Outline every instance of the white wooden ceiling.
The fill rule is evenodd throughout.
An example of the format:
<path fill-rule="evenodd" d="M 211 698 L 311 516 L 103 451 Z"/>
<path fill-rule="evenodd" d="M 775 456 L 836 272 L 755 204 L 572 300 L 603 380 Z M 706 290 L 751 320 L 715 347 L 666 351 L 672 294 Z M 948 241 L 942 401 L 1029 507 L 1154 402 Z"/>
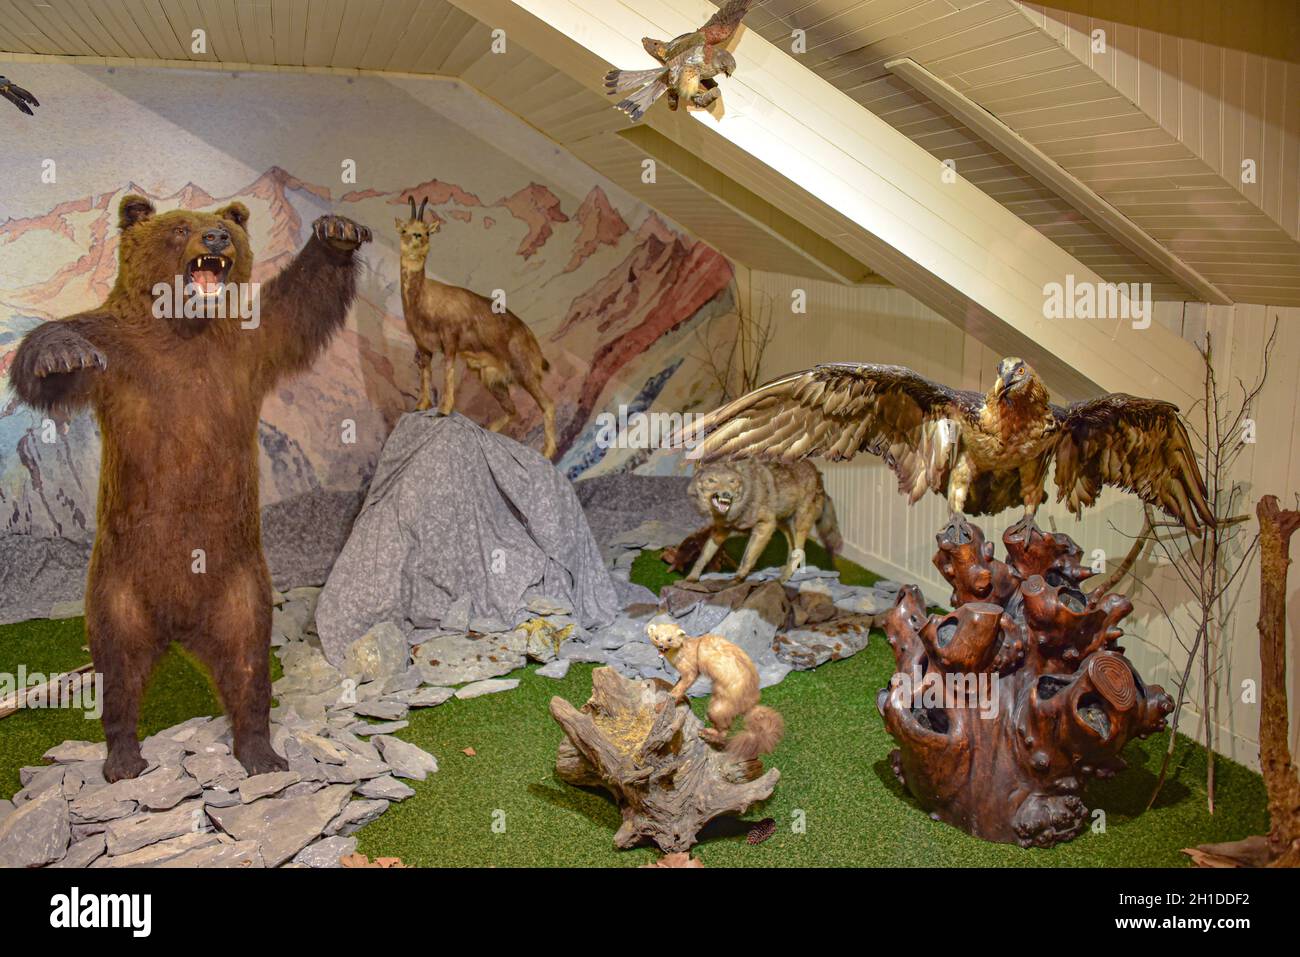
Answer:
<path fill-rule="evenodd" d="M 773 43 L 789 48 L 793 30 L 807 30 L 807 51 L 799 60 L 941 160 L 954 159 L 959 173 L 1109 280 L 1152 281 L 1157 298 L 1184 298 L 1185 291 L 1118 243 L 939 107 L 885 69 L 886 60 L 911 56 L 1037 146 L 1235 300 L 1300 305 L 1300 65 L 1257 52 L 1269 30 L 1292 37 L 1291 58 L 1295 60 L 1296 7 L 1242 3 L 1189 0 L 1167 3 L 1070 2 L 1033 5 L 1001 0 L 766 0 L 745 22 Z M 1241 160 L 1257 159 L 1256 183 L 1241 183 Z M 1106 53 L 1092 51 L 1092 31 L 1105 29 Z M 1227 48 L 1205 37 L 1258 40 Z M 1272 42 L 1261 49 L 1276 54 L 1288 46 Z M 1140 7 L 1140 26 L 1126 13 Z M 1269 25 L 1268 14 L 1283 14 Z"/>
<path fill-rule="evenodd" d="M 1235 300 L 1300 306 L 1300 142 L 1300 67 L 1279 57 L 1295 27 L 1285 20 L 1273 38 L 1238 7 L 1235 21 L 1210 0 L 1182 0 L 1181 4 L 1139 4 L 1158 11 L 1135 18 L 1124 13 L 1131 4 L 1085 0 L 1028 5 L 1011 0 L 760 0 L 745 25 L 785 50 L 795 28 L 807 30 L 807 50 L 798 60 L 941 160 L 955 160 L 958 173 L 1108 281 L 1152 282 L 1156 298 L 1191 298 L 1186 289 L 1132 252 L 936 105 L 883 68 L 894 57 L 908 55 L 989 111 L 1060 164 Z M 626 188 L 737 260 L 758 269 L 850 282 L 873 281 L 867 257 L 815 222 L 792 216 L 697 156 L 693 158 L 647 129 L 629 134 L 625 120 L 591 89 L 516 44 L 505 57 L 488 54 L 490 29 L 446 0 L 0 0 L 0 51 L 23 54 L 361 69 L 460 76 Z M 640 181 L 640 160 L 649 152 L 660 160 L 659 182 L 649 191 Z M 1238 153 L 1261 157 L 1256 184 L 1240 183 Z M 1106 28 L 1110 52 L 1098 56 L 1086 41 L 1095 28 Z M 197 26 L 207 30 L 207 51 L 191 52 L 191 33 Z M 1219 46 L 1205 38 L 1254 36 L 1254 42 Z"/>

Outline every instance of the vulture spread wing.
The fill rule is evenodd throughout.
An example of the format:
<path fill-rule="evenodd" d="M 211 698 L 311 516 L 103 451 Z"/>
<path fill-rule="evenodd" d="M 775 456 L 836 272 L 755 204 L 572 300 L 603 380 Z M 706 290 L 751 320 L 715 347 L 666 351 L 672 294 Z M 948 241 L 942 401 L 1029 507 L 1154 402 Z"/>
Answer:
<path fill-rule="evenodd" d="M 792 461 L 815 455 L 832 460 L 846 459 L 863 450 L 882 456 L 899 478 L 900 490 L 915 502 L 929 489 L 946 495 L 948 476 L 964 425 L 977 416 L 984 397 L 976 393 L 950 389 L 901 366 L 840 363 L 823 365 L 777 379 L 708 414 L 684 430 L 682 435 L 694 458 L 760 457 Z"/>
<path fill-rule="evenodd" d="M 1104 485 L 1113 485 L 1126 489 L 1180 521 L 1195 535 L 1202 524 L 1214 525 L 1214 515 L 1207 502 L 1204 482 L 1187 432 L 1180 419 L 1177 407 L 1170 403 L 1118 394 L 1076 403 L 1067 408 L 1053 407 L 1061 429 L 1055 446 L 1055 477 L 1058 501 L 1065 501 L 1069 510 L 1077 515 L 1083 507 L 1092 505 Z"/>

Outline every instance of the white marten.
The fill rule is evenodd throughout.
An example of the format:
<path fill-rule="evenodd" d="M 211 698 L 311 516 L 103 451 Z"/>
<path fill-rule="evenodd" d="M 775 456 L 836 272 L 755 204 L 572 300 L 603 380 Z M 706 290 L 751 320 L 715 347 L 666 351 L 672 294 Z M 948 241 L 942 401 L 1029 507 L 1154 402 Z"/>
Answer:
<path fill-rule="evenodd" d="M 690 687 L 702 673 L 712 681 L 712 694 L 707 713 L 713 728 L 701 730 L 701 737 L 743 760 L 751 760 L 774 750 L 784 735 L 784 720 L 777 711 L 759 704 L 759 677 L 756 667 L 744 650 L 721 636 L 713 635 L 690 637 L 677 625 L 668 622 L 647 625 L 647 633 L 653 645 L 678 670 L 680 677 L 670 692 L 678 702 L 685 702 Z M 729 741 L 727 735 L 736 717 L 744 717 L 744 728 Z"/>

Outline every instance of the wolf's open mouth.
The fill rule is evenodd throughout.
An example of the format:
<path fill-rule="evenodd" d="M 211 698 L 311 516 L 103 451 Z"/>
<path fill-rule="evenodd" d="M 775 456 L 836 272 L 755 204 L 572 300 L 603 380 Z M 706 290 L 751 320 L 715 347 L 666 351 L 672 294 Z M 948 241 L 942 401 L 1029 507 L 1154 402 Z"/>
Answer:
<path fill-rule="evenodd" d="M 731 496 L 723 493 L 715 493 L 711 498 L 711 502 L 714 508 L 719 512 L 725 514 L 729 509 L 732 503 Z"/>
<path fill-rule="evenodd" d="M 233 262 L 221 255 L 200 255 L 191 260 L 185 270 L 185 286 L 195 285 L 205 295 L 209 296 L 221 293 Z"/>

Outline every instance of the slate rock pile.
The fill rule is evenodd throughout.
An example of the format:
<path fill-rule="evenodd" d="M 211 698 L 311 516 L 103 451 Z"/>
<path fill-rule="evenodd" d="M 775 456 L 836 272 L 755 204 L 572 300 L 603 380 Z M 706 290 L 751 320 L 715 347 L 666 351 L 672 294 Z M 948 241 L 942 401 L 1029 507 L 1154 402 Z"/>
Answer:
<path fill-rule="evenodd" d="M 728 574 L 705 575 L 699 583 L 680 581 L 663 589 L 659 601 L 630 605 L 611 626 L 564 644 L 560 656 L 574 660 L 608 664 L 628 676 L 674 680 L 677 672 L 660 657 L 646 637 L 646 626 L 653 621 L 675 620 L 689 635 L 718 634 L 742 647 L 755 662 L 763 688 L 779 682 L 792 670 L 808 670 L 829 661 L 851 656 L 866 647 L 869 631 L 894 604 L 901 586 L 885 579 L 870 586 L 846 585 L 838 580 L 838 573 L 809 566 L 797 572 L 784 584 L 777 581 L 780 568 L 762 569 L 738 583 Z M 636 555 L 643 546 L 640 534 L 627 536 L 626 552 Z M 702 678 L 692 687 L 692 695 L 709 694 L 710 683 Z M 631 563 L 615 555 L 614 575 Z"/>
<path fill-rule="evenodd" d="M 197 717 L 152 735 L 141 743 L 147 767 L 139 778 L 108 783 L 103 778 L 104 743 L 67 741 L 43 755 L 48 764 L 21 769 L 22 788 L 11 801 L 0 801 L 0 867 L 337 867 L 340 858 L 356 850 L 355 832 L 416 792 L 402 780 L 422 780 L 437 770 L 436 758 L 413 745 L 378 733 L 365 739 L 331 723 L 283 716 L 273 724 L 273 746 L 288 757 L 291 770 L 249 776 L 231 753 L 230 729 L 226 717 Z"/>

